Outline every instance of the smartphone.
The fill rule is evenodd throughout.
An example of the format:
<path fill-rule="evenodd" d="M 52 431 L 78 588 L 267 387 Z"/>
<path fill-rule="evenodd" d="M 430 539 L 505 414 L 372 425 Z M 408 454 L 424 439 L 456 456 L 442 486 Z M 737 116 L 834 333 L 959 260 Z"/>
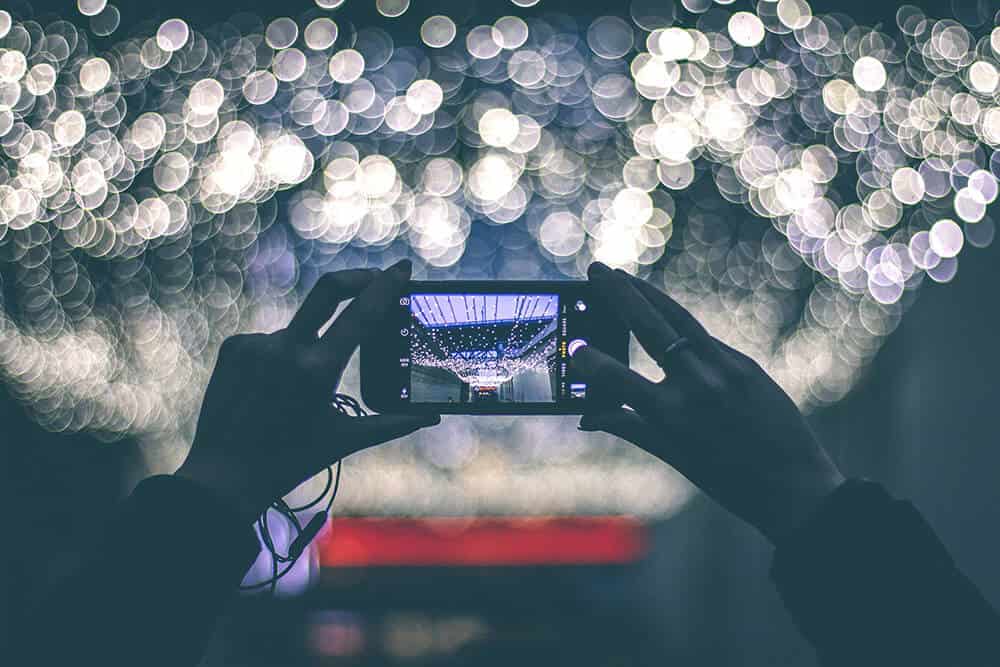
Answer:
<path fill-rule="evenodd" d="M 379 330 L 366 337 L 361 344 L 361 385 L 363 401 L 372 409 L 385 413 L 492 414 L 579 414 L 610 405 L 599 389 L 576 376 L 568 361 L 573 354 L 585 345 L 593 345 L 627 364 L 629 333 L 619 319 L 599 305 L 587 281 L 412 281 Z"/>

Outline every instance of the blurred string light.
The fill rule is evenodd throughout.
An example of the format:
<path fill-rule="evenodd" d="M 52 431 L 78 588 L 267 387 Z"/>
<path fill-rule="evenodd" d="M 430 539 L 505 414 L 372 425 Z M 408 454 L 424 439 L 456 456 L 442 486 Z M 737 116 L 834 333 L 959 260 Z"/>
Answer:
<path fill-rule="evenodd" d="M 751 13 L 707 0 L 633 0 L 626 14 L 584 21 L 561 15 L 521 19 L 516 12 L 538 0 L 513 0 L 511 14 L 487 25 L 458 24 L 449 16 L 430 16 L 411 35 L 351 24 L 334 12 L 344 0 L 319 0 L 307 16 L 263 22 L 248 15 L 205 29 L 172 18 L 145 34 L 116 36 L 121 14 L 105 0 L 78 0 L 79 20 L 42 24 L 0 11 L 0 308 L 0 365 L 4 378 L 49 430 L 89 430 L 112 439 L 128 433 L 183 449 L 218 343 L 236 331 L 281 327 L 319 273 L 345 267 L 384 265 L 408 254 L 417 260 L 417 277 L 579 277 L 595 258 L 661 283 L 721 337 L 752 353 L 805 408 L 835 402 L 847 392 L 924 282 L 952 280 L 963 248 L 990 244 L 1000 168 L 1000 27 L 988 32 L 902 6 L 893 34 L 855 24 L 846 15 L 815 16 L 806 0 L 761 0 Z M 376 9 L 388 21 L 407 12 L 408 0 L 376 0 Z M 573 461 L 598 456 L 581 444 L 571 446 Z M 490 437 L 479 432 L 463 452 L 477 450 Z M 567 426 L 555 440 L 578 442 Z M 688 193 L 696 203 L 679 206 L 674 197 Z"/>
<path fill-rule="evenodd" d="M 441 297 L 433 295 L 412 295 L 410 312 L 421 326 L 414 325 L 411 347 L 411 363 L 413 367 L 427 367 L 445 370 L 473 388 L 485 385 L 501 385 L 524 373 L 549 373 L 554 371 L 557 348 L 558 295 L 504 295 L 482 298 L 472 295 L 457 295 Z"/>

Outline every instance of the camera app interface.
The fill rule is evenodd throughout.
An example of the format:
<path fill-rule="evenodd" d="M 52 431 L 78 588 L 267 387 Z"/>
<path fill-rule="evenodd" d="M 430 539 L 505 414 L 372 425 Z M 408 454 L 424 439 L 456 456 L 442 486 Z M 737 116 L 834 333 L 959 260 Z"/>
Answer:
<path fill-rule="evenodd" d="M 572 313 L 580 314 L 587 309 L 582 299 L 566 305 L 558 294 L 460 294 L 434 293 L 409 295 L 408 303 L 411 325 L 400 333 L 409 339 L 409 356 L 401 359 L 401 366 L 409 369 L 409 383 L 401 389 L 401 398 L 416 403 L 455 403 L 472 404 L 505 403 L 554 403 L 562 399 L 585 398 L 586 385 L 567 383 L 568 358 L 573 348 L 587 343 L 569 338 Z"/>

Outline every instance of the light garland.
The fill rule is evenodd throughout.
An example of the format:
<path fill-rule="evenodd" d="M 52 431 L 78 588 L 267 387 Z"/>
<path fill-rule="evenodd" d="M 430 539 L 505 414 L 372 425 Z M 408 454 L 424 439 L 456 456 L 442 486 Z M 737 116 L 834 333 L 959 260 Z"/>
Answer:
<path fill-rule="evenodd" d="M 499 386 L 525 372 L 549 371 L 553 368 L 557 345 L 558 297 L 554 295 L 530 295 L 446 296 L 415 295 L 411 297 L 414 325 L 411 335 L 411 366 L 438 368 L 449 371 L 462 382 L 471 386 Z M 463 317 L 456 316 L 450 302 L 455 299 L 473 299 L 473 306 L 466 309 Z M 500 313 L 509 314 L 511 319 L 497 318 Z M 494 316 L 489 317 L 490 303 Z"/>

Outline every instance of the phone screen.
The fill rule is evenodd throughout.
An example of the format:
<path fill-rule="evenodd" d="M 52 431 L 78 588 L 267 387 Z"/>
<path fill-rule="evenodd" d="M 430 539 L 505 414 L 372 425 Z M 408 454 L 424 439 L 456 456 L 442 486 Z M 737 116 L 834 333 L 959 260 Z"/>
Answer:
<path fill-rule="evenodd" d="M 586 398 L 586 383 L 567 383 L 567 361 L 569 344 L 584 345 L 584 340 L 568 341 L 570 314 L 577 308 L 587 308 L 581 299 L 575 304 L 562 304 L 558 293 L 505 294 L 416 293 L 409 296 L 411 323 L 407 336 L 409 340 L 409 387 L 401 389 L 414 403 L 553 403 L 559 399 Z"/>
<path fill-rule="evenodd" d="M 394 364 L 382 363 L 381 377 L 374 380 L 393 384 L 380 390 L 383 398 L 402 405 L 444 408 L 446 412 L 516 413 L 537 411 L 580 412 L 590 394 L 586 381 L 575 377 L 568 360 L 578 349 L 608 337 L 599 331 L 608 319 L 595 313 L 586 282 L 521 283 L 511 282 L 412 283 L 410 292 L 399 299 L 398 327 L 386 345 L 396 351 Z M 373 384 L 363 368 L 363 384 Z"/>

